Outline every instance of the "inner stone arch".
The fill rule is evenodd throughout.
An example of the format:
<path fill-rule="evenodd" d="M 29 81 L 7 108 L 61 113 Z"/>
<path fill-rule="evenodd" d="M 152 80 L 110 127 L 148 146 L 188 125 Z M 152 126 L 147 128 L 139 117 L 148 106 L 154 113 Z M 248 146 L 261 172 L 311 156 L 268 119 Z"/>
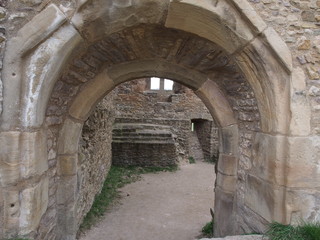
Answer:
<path fill-rule="evenodd" d="M 252 159 L 251 149 L 254 132 L 260 131 L 260 115 L 253 91 L 231 59 L 216 45 L 200 37 L 178 30 L 168 29 L 155 25 L 141 25 L 115 34 L 88 47 L 85 53 L 72 60 L 56 84 L 48 105 L 46 122 L 49 132 L 56 137 L 59 135 L 56 145 L 59 182 L 58 187 L 58 231 L 61 237 L 65 236 L 74 237 L 77 229 L 75 204 L 77 197 L 77 168 L 78 142 L 83 122 L 87 119 L 97 102 L 120 83 L 137 78 L 158 76 L 174 80 L 193 89 L 202 100 L 218 123 L 220 130 L 220 150 L 216 192 L 215 211 L 216 221 L 222 223 L 216 225 L 216 235 L 221 236 L 241 232 L 240 226 L 248 227 L 243 219 L 238 221 L 238 205 L 244 204 L 244 193 L 235 190 L 244 188 L 246 175 L 245 170 L 249 170 Z M 242 180 L 238 182 L 238 165 L 242 172 Z"/>

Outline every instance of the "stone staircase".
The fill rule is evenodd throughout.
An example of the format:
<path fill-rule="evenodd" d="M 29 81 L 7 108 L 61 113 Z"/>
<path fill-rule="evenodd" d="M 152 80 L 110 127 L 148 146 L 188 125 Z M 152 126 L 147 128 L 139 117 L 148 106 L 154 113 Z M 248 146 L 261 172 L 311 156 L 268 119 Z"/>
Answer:
<path fill-rule="evenodd" d="M 144 167 L 151 166 L 163 167 L 177 165 L 178 159 L 174 137 L 170 129 L 170 126 L 162 125 L 139 123 L 116 123 L 113 128 L 112 153 L 112 161 L 114 165 L 123 166 L 140 166 Z"/>
<path fill-rule="evenodd" d="M 204 157 L 203 153 L 199 140 L 195 131 L 194 131 L 190 133 L 189 142 L 189 156 L 194 158 L 195 161 L 204 161 Z"/>
<path fill-rule="evenodd" d="M 152 124 L 130 123 L 116 123 L 113 128 L 113 142 L 119 142 L 138 143 L 136 142 L 143 143 L 169 143 L 173 142 L 173 136 L 170 130 L 170 126 Z"/>

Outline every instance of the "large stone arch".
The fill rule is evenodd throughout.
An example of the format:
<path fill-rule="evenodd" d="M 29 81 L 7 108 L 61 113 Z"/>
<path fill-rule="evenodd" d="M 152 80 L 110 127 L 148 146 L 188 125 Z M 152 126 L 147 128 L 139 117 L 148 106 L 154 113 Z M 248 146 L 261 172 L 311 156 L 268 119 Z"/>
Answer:
<path fill-rule="evenodd" d="M 236 67 L 253 89 L 261 118 L 260 125 L 252 138 L 253 147 L 252 154 L 256 158 L 252 168 L 246 172 L 242 168 L 236 173 L 235 168 L 220 170 L 223 177 L 218 182 L 226 193 L 216 203 L 225 208 L 230 206 L 237 210 L 228 218 L 218 215 L 219 226 L 218 235 L 226 235 L 230 229 L 232 233 L 251 230 L 262 230 L 260 223 L 274 220 L 287 223 L 293 221 L 297 212 L 304 218 L 311 218 L 319 213 L 315 210 L 316 201 L 311 193 L 308 208 L 301 206 L 301 192 L 296 188 L 314 189 L 314 182 L 319 179 L 319 174 L 307 172 L 314 166 L 301 159 L 308 159 L 307 142 L 314 145 L 314 139 L 307 137 L 310 133 L 310 112 L 302 103 L 292 100 L 293 92 L 298 85 L 302 76 L 296 71 L 292 71 L 291 54 L 287 47 L 275 31 L 264 23 L 246 0 L 201 1 L 188 0 L 176 1 L 145 0 L 107 1 L 96 1 L 79 1 L 76 11 L 71 14 L 53 4 L 49 5 L 18 31 L 17 35 L 8 40 L 3 72 L 4 84 L 3 111 L 1 117 L 1 151 L 1 189 L 4 193 L 3 204 L 4 216 L 2 220 L 4 227 L 3 235 L 7 236 L 36 234 L 41 218 L 48 212 L 49 180 L 55 170 L 48 169 L 48 158 L 45 140 L 50 137 L 47 128 L 48 121 L 55 121 L 61 128 L 58 138 L 65 140 L 58 143 L 58 175 L 66 184 L 58 189 L 57 198 L 58 208 L 67 209 L 66 201 L 76 197 L 76 192 L 62 189 L 68 186 L 75 190 L 76 182 L 75 174 L 76 168 L 76 160 L 75 149 L 83 121 L 96 101 L 116 85 L 135 77 L 156 75 L 169 77 L 179 81 L 194 89 L 207 105 L 220 124 L 224 136 L 222 149 L 229 149 L 224 156 L 225 161 L 238 162 L 228 153 L 238 153 L 229 142 L 238 142 L 237 126 L 230 102 L 222 85 L 211 80 L 229 78 L 228 72 Z M 140 56 L 139 61 L 145 61 L 150 65 L 143 69 L 141 63 L 135 66 L 133 59 L 123 61 L 122 56 L 107 55 L 113 61 L 101 65 L 97 70 L 94 62 L 84 65 L 86 75 L 77 74 L 69 68 L 70 62 L 91 48 L 94 44 L 122 31 L 143 26 L 159 26 L 163 29 L 174 29 L 179 33 L 203 39 L 204 43 L 211 43 L 223 52 L 235 65 L 230 65 L 217 61 L 218 65 L 210 73 L 203 69 L 194 69 L 187 63 L 172 68 L 172 61 L 169 67 L 162 57 L 155 59 Z M 63 81 L 71 86 L 65 94 L 65 108 L 62 115 L 55 120 L 46 116 L 52 95 L 63 85 Z M 67 80 L 57 82 L 63 71 L 72 75 L 72 83 Z M 236 185 L 241 189 L 233 195 L 236 184 L 236 179 L 244 178 L 245 186 Z M 72 228 L 64 233 L 65 239 L 73 239 L 76 229 Z M 74 213 L 71 205 L 66 215 L 72 224 Z M 93 93 L 86 102 L 82 102 L 81 94 Z M 190 74 L 189 80 L 178 69 L 187 69 Z M 297 175 L 295 170 L 302 167 L 302 173 Z M 123 74 L 130 66 L 134 71 Z M 85 108 L 81 110 L 76 104 L 84 104 Z M 251 213 L 254 220 L 246 218 Z M 112 78 L 112 82 L 106 82 L 108 77 Z M 215 101 L 218 95 L 221 102 Z M 207 58 L 216 58 L 208 54 Z M 268 147 L 273 151 L 265 151 Z"/>
<path fill-rule="evenodd" d="M 108 75 L 107 71 L 103 71 L 85 86 L 81 90 L 72 103 L 69 110 L 69 116 L 63 122 L 59 138 L 58 157 L 58 173 L 60 176 L 60 181 L 58 191 L 61 191 L 60 197 L 61 205 L 61 217 L 58 223 L 60 228 L 59 232 L 63 236 L 69 235 L 74 236 L 77 230 L 76 222 L 71 223 L 75 218 L 75 208 L 77 196 L 77 176 L 78 142 L 82 129 L 82 125 L 94 108 L 96 104 L 100 100 L 117 85 Z M 236 181 L 238 153 L 238 126 L 232 110 L 224 94 L 214 82 L 207 80 L 196 92 L 200 99 L 204 102 L 215 118 L 220 126 L 221 138 L 223 143 L 220 148 L 220 157 L 222 162 L 225 155 L 228 155 L 232 161 L 225 165 L 221 165 L 220 172 L 228 175 L 227 176 L 221 175 L 219 177 L 226 180 Z M 132 79 L 146 77 L 146 72 L 152 72 L 150 76 L 170 77 L 176 80 L 186 79 L 186 77 L 167 69 L 165 73 L 160 70 L 155 70 L 153 63 L 150 68 L 143 67 L 143 71 L 130 72 L 131 69 L 136 69 L 138 63 L 130 63 L 123 66 L 127 69 L 118 77 L 122 79 L 127 79 L 127 77 L 123 77 L 129 70 Z M 234 196 L 234 189 L 230 189 L 223 184 L 223 180 L 217 185 L 228 194 Z M 222 208 L 219 210 L 230 213 L 228 221 L 233 222 L 233 207 L 228 209 Z M 227 230 L 232 230 L 231 224 Z M 187 81 L 182 81 L 185 85 Z M 222 192 L 219 196 L 223 196 Z M 159 63 L 159 61 L 154 62 Z"/>

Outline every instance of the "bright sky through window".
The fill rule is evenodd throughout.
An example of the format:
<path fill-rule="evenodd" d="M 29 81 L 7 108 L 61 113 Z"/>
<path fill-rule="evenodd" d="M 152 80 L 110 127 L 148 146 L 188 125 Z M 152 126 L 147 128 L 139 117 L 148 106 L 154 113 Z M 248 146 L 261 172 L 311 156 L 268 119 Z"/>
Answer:
<path fill-rule="evenodd" d="M 173 88 L 173 81 L 171 80 L 165 79 L 164 82 L 164 90 L 172 90 Z"/>
<path fill-rule="evenodd" d="M 160 78 L 154 77 L 152 77 L 151 80 L 151 85 L 150 89 L 153 90 L 159 90 L 160 88 Z"/>

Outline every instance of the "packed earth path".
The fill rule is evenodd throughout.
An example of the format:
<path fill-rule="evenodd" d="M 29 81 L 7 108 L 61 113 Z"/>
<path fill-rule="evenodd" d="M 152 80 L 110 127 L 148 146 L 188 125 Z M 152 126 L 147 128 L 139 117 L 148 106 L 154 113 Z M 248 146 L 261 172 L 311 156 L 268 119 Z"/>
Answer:
<path fill-rule="evenodd" d="M 166 172 L 143 174 L 141 180 L 130 184 L 120 189 L 122 198 L 118 204 L 108 211 L 100 223 L 90 229 L 85 235 L 79 239 L 84 240 L 190 240 L 197 239 L 201 233 L 202 227 L 211 220 L 210 208 L 214 207 L 214 190 L 213 192 L 215 178 L 214 165 L 203 162 L 197 162 L 194 164 L 182 164 L 177 172 Z"/>

